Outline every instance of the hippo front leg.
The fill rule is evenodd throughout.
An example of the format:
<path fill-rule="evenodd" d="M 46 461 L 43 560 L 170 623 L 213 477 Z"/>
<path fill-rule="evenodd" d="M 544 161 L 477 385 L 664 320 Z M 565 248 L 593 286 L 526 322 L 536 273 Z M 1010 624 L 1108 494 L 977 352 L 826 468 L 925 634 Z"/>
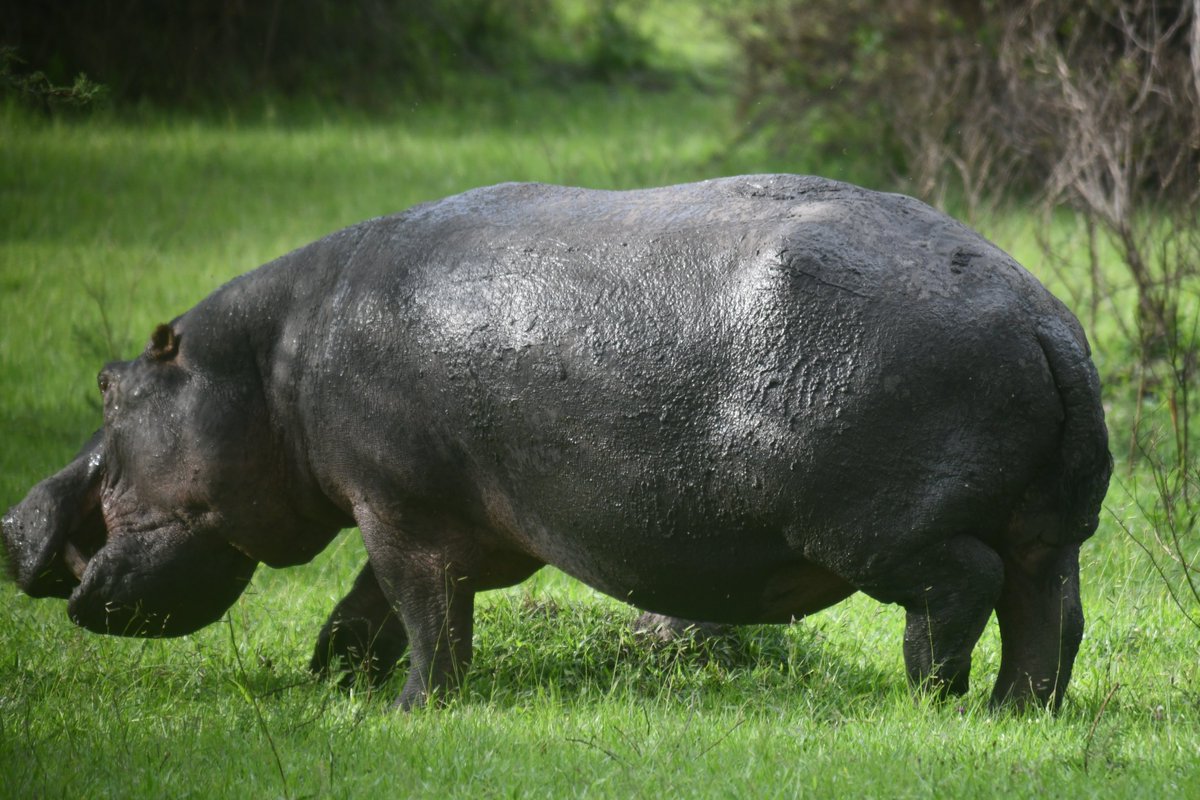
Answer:
<path fill-rule="evenodd" d="M 379 587 L 391 606 L 399 611 L 410 645 L 410 670 L 397 704 L 404 710 L 425 706 L 431 697 L 443 698 L 457 689 L 471 659 L 475 586 L 470 579 L 471 549 L 465 540 L 451 535 L 440 536 L 429 531 L 437 529 L 408 518 L 403 530 L 364 513 L 358 519 L 372 569 Z"/>
<path fill-rule="evenodd" d="M 390 678 L 397 663 L 407 648 L 408 638 L 401 620 L 380 587 L 369 561 L 357 577 L 351 590 L 337 605 L 320 631 L 309 669 L 323 677 L 332 677 L 339 663 L 344 670 L 339 682 L 343 687 L 350 688 L 362 677 L 372 686 L 379 686 Z"/>

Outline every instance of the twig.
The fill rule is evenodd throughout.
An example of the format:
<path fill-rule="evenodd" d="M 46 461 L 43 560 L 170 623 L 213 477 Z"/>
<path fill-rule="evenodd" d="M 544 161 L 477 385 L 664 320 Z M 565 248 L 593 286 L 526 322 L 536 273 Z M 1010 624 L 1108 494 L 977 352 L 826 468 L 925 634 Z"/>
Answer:
<path fill-rule="evenodd" d="M 696 759 L 702 757 L 721 744 L 727 739 L 740 727 L 746 722 L 746 716 L 740 718 L 715 741 L 696 754 Z"/>
<path fill-rule="evenodd" d="M 1085 744 L 1083 759 L 1083 769 L 1086 774 L 1088 770 L 1090 750 L 1099 722 L 1112 698 L 1121 686 L 1119 682 L 1114 684 L 1104 699 L 1090 727 Z"/>
<path fill-rule="evenodd" d="M 235 683 L 253 707 L 258 723 L 269 744 L 283 787 L 284 796 L 290 798 L 291 794 L 283 765 L 277 747 L 263 716 L 257 699 L 249 690 L 246 685 L 246 675 L 243 662 L 238 649 L 231 616 L 227 613 L 226 620 L 233 651 L 241 680 Z"/>
<path fill-rule="evenodd" d="M 574 737 L 567 737 L 565 741 L 580 744 L 591 747 L 601 751 L 611 759 L 626 767 L 630 766 L 629 762 L 623 759 L 607 748 L 597 743 L 594 736 L 587 739 L 582 739 Z"/>

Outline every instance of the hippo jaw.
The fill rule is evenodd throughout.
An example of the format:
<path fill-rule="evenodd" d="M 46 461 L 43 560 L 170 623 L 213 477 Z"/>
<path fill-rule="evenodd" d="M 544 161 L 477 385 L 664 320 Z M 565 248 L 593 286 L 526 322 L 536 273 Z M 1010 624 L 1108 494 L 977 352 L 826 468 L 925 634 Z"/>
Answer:
<path fill-rule="evenodd" d="M 258 563 L 234 548 L 217 536 L 193 533 L 176 523 L 146 532 L 129 532 L 113 536 L 86 561 L 67 603 L 68 617 L 79 626 L 98 633 L 155 638 L 189 634 L 219 619 L 244 591 Z"/>

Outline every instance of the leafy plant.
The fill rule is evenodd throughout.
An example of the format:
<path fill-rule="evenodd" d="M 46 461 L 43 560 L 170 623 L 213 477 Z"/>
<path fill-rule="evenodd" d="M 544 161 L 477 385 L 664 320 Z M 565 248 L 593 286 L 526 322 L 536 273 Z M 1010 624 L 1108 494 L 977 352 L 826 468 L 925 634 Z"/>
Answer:
<path fill-rule="evenodd" d="M 7 92 L 15 94 L 22 100 L 49 112 L 57 107 L 65 106 L 81 108 L 96 105 L 106 97 L 107 91 L 104 86 L 91 80 L 83 72 L 79 73 L 70 85 L 55 85 L 43 71 L 25 72 L 21 69 L 28 63 L 18 55 L 16 48 L 9 46 L 0 46 L 0 86 Z"/>

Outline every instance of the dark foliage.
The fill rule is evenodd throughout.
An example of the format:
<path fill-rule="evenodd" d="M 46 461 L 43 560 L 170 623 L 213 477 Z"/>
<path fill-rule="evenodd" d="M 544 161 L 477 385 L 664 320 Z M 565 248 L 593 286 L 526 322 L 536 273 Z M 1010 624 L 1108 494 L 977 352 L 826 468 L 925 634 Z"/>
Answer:
<path fill-rule="evenodd" d="M 255 3 L 238 0 L 130 0 L 119 4 L 82 0 L 18 0 L 0 9 L 0 44 L 16 49 L 24 59 L 58 81 L 83 72 L 106 86 L 118 103 L 145 101 L 164 106 L 236 105 L 255 95 L 302 96 L 337 105 L 378 106 L 404 95 L 438 93 L 452 75 L 480 72 L 514 77 L 540 64 L 570 54 L 584 76 L 608 79 L 616 72 L 644 67 L 650 43 L 636 34 L 612 2 L 591 1 L 580 31 L 565 31 L 551 0 L 271 0 Z"/>

